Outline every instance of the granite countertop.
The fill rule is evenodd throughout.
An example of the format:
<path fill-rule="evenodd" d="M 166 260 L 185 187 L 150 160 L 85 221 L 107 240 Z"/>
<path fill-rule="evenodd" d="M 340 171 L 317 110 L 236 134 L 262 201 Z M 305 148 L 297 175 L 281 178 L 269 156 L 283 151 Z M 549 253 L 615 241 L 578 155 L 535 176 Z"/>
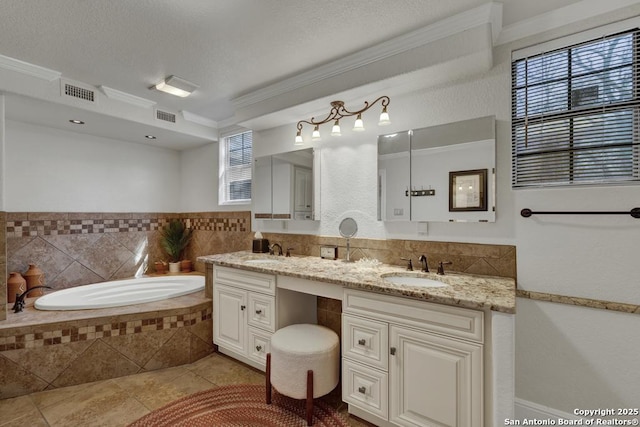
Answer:
<path fill-rule="evenodd" d="M 328 260 L 317 257 L 303 256 L 284 257 L 243 251 L 231 253 L 198 257 L 201 262 L 259 272 L 295 277 L 341 285 L 345 287 L 423 300 L 431 302 L 476 309 L 486 309 L 507 313 L 515 313 L 515 280 L 510 278 L 453 273 L 442 275 L 417 271 L 410 272 L 400 267 L 384 264 L 372 267 L 360 262 L 346 263 L 339 260 Z M 391 283 L 382 276 L 414 275 L 440 281 L 449 286 L 432 288 Z M 272 260 L 273 262 L 252 263 L 251 260 Z"/>

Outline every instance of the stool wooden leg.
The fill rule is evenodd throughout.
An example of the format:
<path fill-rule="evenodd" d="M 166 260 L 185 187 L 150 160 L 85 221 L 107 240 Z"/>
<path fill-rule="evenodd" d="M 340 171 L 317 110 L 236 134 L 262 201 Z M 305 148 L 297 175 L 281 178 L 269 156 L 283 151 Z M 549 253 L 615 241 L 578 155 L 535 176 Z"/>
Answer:
<path fill-rule="evenodd" d="M 308 426 L 312 426 L 313 406 L 313 371 L 308 369 L 307 374 L 307 387 L 306 410 L 306 418 Z"/>
<path fill-rule="evenodd" d="M 266 376 L 265 374 L 266 380 L 266 403 L 271 405 L 272 401 L 272 390 L 270 378 L 271 374 L 271 354 L 267 352 L 266 359 Z"/>

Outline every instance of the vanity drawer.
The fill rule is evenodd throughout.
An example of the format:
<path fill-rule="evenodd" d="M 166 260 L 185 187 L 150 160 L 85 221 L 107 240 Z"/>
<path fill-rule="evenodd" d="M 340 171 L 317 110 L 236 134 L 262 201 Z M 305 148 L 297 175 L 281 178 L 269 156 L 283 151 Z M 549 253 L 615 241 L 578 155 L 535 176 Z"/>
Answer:
<path fill-rule="evenodd" d="M 248 358 L 266 367 L 266 355 L 270 350 L 270 342 L 271 334 L 262 330 L 250 327 L 248 330 Z"/>
<path fill-rule="evenodd" d="M 384 322 L 380 322 L 351 315 L 342 314 L 342 322 L 343 356 L 344 356 L 386 371 L 388 370 L 388 324 Z"/>
<path fill-rule="evenodd" d="M 262 328 L 275 333 L 275 297 L 256 293 L 249 293 L 247 300 L 248 304 L 247 323 L 251 326 Z"/>
<path fill-rule="evenodd" d="M 345 289 L 343 300 L 343 313 L 359 315 L 366 317 L 374 317 L 379 320 L 387 320 L 398 324 L 482 343 L 484 339 L 484 312 L 475 310 L 433 303 L 406 298 L 377 294 L 349 289 Z"/>
<path fill-rule="evenodd" d="M 214 283 L 219 283 L 228 285 L 275 295 L 276 281 L 275 275 L 260 273 L 238 269 L 218 266 L 214 266 Z"/>
<path fill-rule="evenodd" d="M 388 416 L 388 374 L 346 359 L 343 359 L 342 372 L 342 397 L 345 402 L 355 406 L 360 409 L 373 414 L 386 420 Z"/>

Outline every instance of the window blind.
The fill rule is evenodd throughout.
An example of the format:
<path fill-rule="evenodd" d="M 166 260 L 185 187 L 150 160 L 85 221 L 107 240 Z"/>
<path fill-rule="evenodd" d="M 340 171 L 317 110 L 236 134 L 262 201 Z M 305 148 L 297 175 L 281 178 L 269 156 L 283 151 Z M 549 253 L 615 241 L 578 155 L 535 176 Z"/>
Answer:
<path fill-rule="evenodd" d="M 252 132 L 245 132 L 243 133 L 229 136 L 224 139 L 225 143 L 225 155 L 223 179 L 224 183 L 223 196 L 224 201 L 228 202 L 241 201 L 246 201 L 251 199 L 252 138 Z"/>
<path fill-rule="evenodd" d="M 512 61 L 512 187 L 523 187 L 554 185 L 599 184 L 639 181 L 638 158 L 638 132 L 640 105 L 638 77 L 639 36 L 637 29 L 608 36 Z"/>

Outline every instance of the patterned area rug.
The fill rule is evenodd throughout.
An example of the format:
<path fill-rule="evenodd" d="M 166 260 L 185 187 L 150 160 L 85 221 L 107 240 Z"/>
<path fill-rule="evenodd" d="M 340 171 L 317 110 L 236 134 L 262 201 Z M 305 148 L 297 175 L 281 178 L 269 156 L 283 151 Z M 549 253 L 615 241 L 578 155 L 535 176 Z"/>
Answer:
<path fill-rule="evenodd" d="M 295 400 L 282 395 L 274 391 L 271 405 L 265 404 L 265 387 L 258 385 L 232 385 L 199 392 L 185 397 L 170 403 L 150 413 L 133 423 L 128 427 L 174 427 L 178 426 L 191 427 L 208 427 L 212 426 L 221 427 L 242 426 L 246 427 L 267 426 L 279 427 L 306 426 L 304 400 Z M 314 404 L 313 425 L 320 427 L 349 427 L 347 419 L 321 400 L 315 399 Z"/>

